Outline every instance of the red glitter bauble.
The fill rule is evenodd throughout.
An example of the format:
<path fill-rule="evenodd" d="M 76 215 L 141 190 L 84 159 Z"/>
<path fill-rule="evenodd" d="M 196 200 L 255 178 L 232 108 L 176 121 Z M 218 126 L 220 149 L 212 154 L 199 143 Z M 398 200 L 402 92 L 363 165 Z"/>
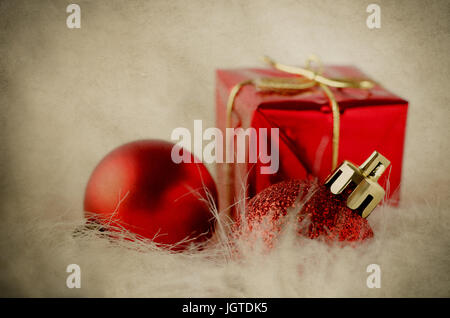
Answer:
<path fill-rule="evenodd" d="M 112 224 L 119 225 L 132 232 L 161 244 L 175 244 L 187 238 L 196 241 L 201 241 L 211 236 L 213 228 L 213 217 L 207 204 L 198 197 L 206 198 L 206 188 L 217 203 L 217 194 L 214 182 L 205 166 L 200 163 L 195 163 L 191 154 L 191 163 L 181 163 L 177 164 L 172 161 L 171 154 L 174 145 L 168 142 L 156 140 L 143 140 L 126 144 L 112 151 L 100 162 L 93 172 L 88 183 L 85 194 L 84 207 L 88 218 L 106 226 Z"/>
<path fill-rule="evenodd" d="M 271 245 L 273 240 L 286 222 L 294 214 L 294 220 L 298 221 L 297 228 L 298 233 L 310 238 L 322 237 L 327 240 L 348 241 L 364 240 L 373 237 L 373 232 L 367 220 L 348 208 L 345 202 L 352 189 L 349 189 L 339 195 L 333 195 L 327 187 L 314 181 L 291 180 L 272 185 L 255 196 L 248 204 L 244 221 L 238 219 L 235 228 L 242 232 L 244 224 L 247 231 L 259 230 L 263 235 L 264 240 Z"/>

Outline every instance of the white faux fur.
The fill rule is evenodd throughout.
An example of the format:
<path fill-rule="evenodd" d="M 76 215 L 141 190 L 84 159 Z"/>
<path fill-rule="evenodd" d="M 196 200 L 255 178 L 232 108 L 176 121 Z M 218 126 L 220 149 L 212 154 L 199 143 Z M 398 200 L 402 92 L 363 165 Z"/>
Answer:
<path fill-rule="evenodd" d="M 450 296 L 449 270 L 450 266 L 450 226 L 446 215 L 449 206 L 437 199 L 432 203 L 404 200 L 403 207 L 397 208 L 384 206 L 377 208 L 369 218 L 376 237 L 368 243 L 345 246 L 336 245 L 330 246 L 320 241 L 297 237 L 292 225 L 284 231 L 277 246 L 268 253 L 249 245 L 246 241 L 234 242 L 239 249 L 241 257 L 230 257 L 228 242 L 216 234 L 204 250 L 192 250 L 182 253 L 172 253 L 153 244 L 139 240 L 107 239 L 94 230 L 85 230 L 74 236 L 73 232 L 82 222 L 66 222 L 63 214 L 59 220 L 25 219 L 9 219 L 1 224 L 3 238 L 1 242 L 1 274 L 2 296 L 41 296 L 186 297 L 349 297 Z M 66 288 L 66 266 L 73 263 L 81 266 L 81 289 Z M 381 268 L 381 288 L 369 289 L 366 284 L 367 275 L 366 269 L 369 264 L 378 264 Z M 133 235 L 124 231 L 123 236 Z"/>

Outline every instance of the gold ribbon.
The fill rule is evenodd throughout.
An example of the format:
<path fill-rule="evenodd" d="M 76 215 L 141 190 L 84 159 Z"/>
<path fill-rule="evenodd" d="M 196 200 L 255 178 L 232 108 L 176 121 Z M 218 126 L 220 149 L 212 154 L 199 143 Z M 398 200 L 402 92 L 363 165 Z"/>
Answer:
<path fill-rule="evenodd" d="M 231 127 L 231 117 L 236 97 L 244 86 L 249 85 L 253 85 L 261 90 L 283 93 L 298 93 L 318 85 L 323 90 L 329 100 L 332 113 L 333 121 L 332 154 L 332 171 L 337 167 L 339 150 L 340 116 L 339 106 L 333 93 L 329 87 L 342 88 L 350 88 L 369 89 L 373 88 L 375 84 L 371 81 L 367 80 L 347 79 L 334 79 L 323 76 L 323 66 L 319 58 L 312 54 L 307 60 L 305 69 L 298 67 L 281 64 L 266 56 L 262 59 L 267 63 L 274 68 L 286 73 L 298 75 L 298 77 L 292 78 L 282 78 L 278 77 L 268 78 L 261 78 L 243 81 L 235 85 L 230 92 L 227 104 L 226 123 L 226 128 Z M 319 64 L 317 70 L 312 69 L 312 62 Z"/>

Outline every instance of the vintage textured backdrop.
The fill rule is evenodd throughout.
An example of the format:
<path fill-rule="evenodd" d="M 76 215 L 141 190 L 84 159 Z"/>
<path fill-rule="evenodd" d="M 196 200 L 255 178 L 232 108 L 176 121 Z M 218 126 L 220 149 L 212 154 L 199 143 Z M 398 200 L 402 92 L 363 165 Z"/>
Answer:
<path fill-rule="evenodd" d="M 168 139 L 173 128 L 181 126 L 192 128 L 194 119 L 203 119 L 206 126 L 214 126 L 214 70 L 218 68 L 260 65 L 258 58 L 264 53 L 286 63 L 301 64 L 310 52 L 318 53 L 326 63 L 354 64 L 394 92 L 410 101 L 403 179 L 405 204 L 401 210 L 389 211 L 383 214 L 393 233 L 401 232 L 402 247 L 392 247 L 393 258 L 408 261 L 389 263 L 396 269 L 382 290 L 372 294 L 365 291 L 355 294 L 335 285 L 333 290 L 298 291 L 287 288 L 273 289 L 267 282 L 267 295 L 282 296 L 317 295 L 450 296 L 449 269 L 450 168 L 449 95 L 450 6 L 448 1 L 378 1 L 382 10 L 382 28 L 371 31 L 365 26 L 367 1 L 75 1 L 81 6 L 82 28 L 71 30 L 66 27 L 66 7 L 70 1 L 29 1 L 0 1 L 0 148 L 1 221 L 0 294 L 17 296 L 100 295 L 185 295 L 242 296 L 265 295 L 254 285 L 220 289 L 221 280 L 213 280 L 217 289 L 192 290 L 190 281 L 168 283 L 153 279 L 152 284 L 137 286 L 145 262 L 127 263 L 115 254 L 94 257 L 96 263 L 89 265 L 88 254 L 68 238 L 59 240 L 65 233 L 51 224 L 80 221 L 84 188 L 91 171 L 102 157 L 116 146 L 135 139 L 150 138 Z M 65 266 L 71 262 L 82 263 L 92 271 L 83 289 L 75 291 L 65 288 Z M 162 254 L 162 263 L 153 266 L 147 274 L 158 273 L 178 260 Z M 124 278 L 113 284 L 110 280 L 130 266 L 138 266 L 132 279 Z M 235 264 L 220 270 L 211 265 L 218 272 L 209 272 L 213 277 L 232 275 Z M 105 274 L 111 262 L 117 262 L 113 276 Z M 391 223 L 388 212 L 392 212 L 398 223 Z M 339 266 L 334 272 L 347 277 Z"/>

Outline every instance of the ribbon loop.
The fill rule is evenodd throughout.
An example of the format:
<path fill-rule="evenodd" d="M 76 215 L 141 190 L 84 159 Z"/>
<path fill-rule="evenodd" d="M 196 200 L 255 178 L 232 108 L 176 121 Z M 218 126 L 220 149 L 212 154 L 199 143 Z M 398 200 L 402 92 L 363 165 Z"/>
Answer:
<path fill-rule="evenodd" d="M 323 73 L 324 67 L 322 62 L 318 56 L 314 54 L 310 54 L 310 55 L 307 59 L 305 64 L 307 69 L 310 70 L 315 73 L 314 79 L 318 75 L 322 75 Z M 314 62 L 318 64 L 318 69 L 316 72 L 312 67 L 312 63 L 314 63 Z"/>

